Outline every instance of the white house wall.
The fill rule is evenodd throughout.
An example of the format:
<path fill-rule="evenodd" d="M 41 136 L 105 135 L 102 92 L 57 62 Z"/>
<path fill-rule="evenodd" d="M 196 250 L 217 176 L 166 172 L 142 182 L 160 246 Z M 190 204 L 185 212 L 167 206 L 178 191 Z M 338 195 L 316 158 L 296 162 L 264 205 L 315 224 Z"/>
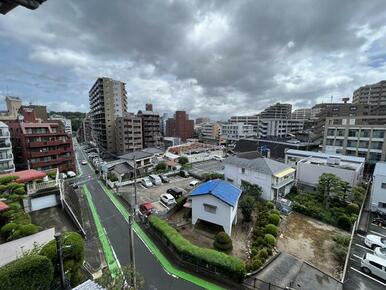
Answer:
<path fill-rule="evenodd" d="M 230 164 L 225 165 L 224 173 L 225 179 L 230 182 L 239 187 L 241 186 L 241 181 L 243 180 L 248 182 L 254 184 L 261 186 L 263 192 L 261 198 L 268 200 L 272 200 L 274 197 L 272 189 L 272 176 L 257 172 L 258 171 L 253 171 L 245 167 L 245 174 L 242 173 L 242 169 Z"/>
<path fill-rule="evenodd" d="M 380 202 L 385 203 L 386 203 L 386 189 L 382 189 L 382 183 L 386 183 L 386 175 L 375 175 L 373 178 L 372 188 L 371 197 L 371 210 L 374 211 L 381 210 L 385 212 L 386 212 L 386 210 L 383 208 L 378 207 L 378 206 Z"/>
<path fill-rule="evenodd" d="M 225 232 L 230 235 L 231 233 L 232 224 L 236 211 L 231 209 L 233 208 L 215 197 L 211 195 L 207 194 L 208 195 L 192 196 L 192 223 L 195 224 L 198 219 L 207 221 L 218 225 L 223 226 Z M 204 210 L 204 204 L 212 205 L 217 207 L 216 213 L 211 213 Z"/>

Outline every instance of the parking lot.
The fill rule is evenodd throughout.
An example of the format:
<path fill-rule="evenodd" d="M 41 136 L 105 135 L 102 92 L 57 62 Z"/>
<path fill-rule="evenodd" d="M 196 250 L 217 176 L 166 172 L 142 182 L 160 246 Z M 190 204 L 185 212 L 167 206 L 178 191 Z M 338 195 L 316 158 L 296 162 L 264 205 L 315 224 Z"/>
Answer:
<path fill-rule="evenodd" d="M 223 174 L 224 172 L 224 166 L 223 162 L 216 160 L 210 160 L 206 161 L 195 163 L 192 164 L 192 169 L 188 171 L 192 172 L 192 173 L 200 176 L 205 173 L 209 173 L 213 172 Z"/>
<path fill-rule="evenodd" d="M 361 271 L 361 260 L 365 253 L 373 253 L 373 251 L 364 244 L 365 235 L 355 234 L 352 243 L 347 270 L 345 277 L 344 289 L 351 290 L 362 290 L 369 289 L 380 290 L 386 288 L 386 281 L 379 278 L 373 275 L 367 275 Z M 386 228 L 370 224 L 368 228 L 367 234 L 371 234 L 383 237 L 386 237 Z M 370 217 L 369 222 L 371 223 L 373 217 Z"/>
<path fill-rule="evenodd" d="M 165 214 L 169 209 L 167 206 L 160 202 L 160 194 L 166 193 L 167 189 L 174 187 L 178 187 L 184 190 L 184 194 L 188 194 L 192 188 L 189 185 L 190 181 L 195 180 L 193 177 L 184 178 L 179 176 L 170 177 L 169 183 L 162 183 L 161 185 L 153 186 L 149 188 L 144 187 L 142 184 L 138 183 L 137 186 L 137 200 L 138 204 L 146 203 L 150 202 L 159 214 Z M 120 187 L 120 192 L 125 193 L 132 194 L 134 191 L 133 186 L 126 186 L 121 188 Z"/>

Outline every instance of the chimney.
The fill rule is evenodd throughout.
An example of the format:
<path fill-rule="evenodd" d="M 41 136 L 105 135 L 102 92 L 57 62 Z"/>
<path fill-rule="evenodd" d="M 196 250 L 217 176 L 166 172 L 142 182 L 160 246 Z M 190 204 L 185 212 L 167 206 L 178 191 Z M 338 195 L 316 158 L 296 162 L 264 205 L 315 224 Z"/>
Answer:
<path fill-rule="evenodd" d="M 145 108 L 147 112 L 148 111 L 153 111 L 153 107 L 152 104 L 146 104 Z"/>

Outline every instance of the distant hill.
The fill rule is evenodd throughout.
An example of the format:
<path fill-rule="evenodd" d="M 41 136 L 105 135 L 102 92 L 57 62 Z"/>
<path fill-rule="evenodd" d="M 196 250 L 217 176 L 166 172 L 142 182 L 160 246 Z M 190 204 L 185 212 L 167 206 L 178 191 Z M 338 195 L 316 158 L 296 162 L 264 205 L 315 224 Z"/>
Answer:
<path fill-rule="evenodd" d="M 87 113 L 77 112 L 59 112 L 51 111 L 50 110 L 49 115 L 53 115 L 56 114 L 64 116 L 66 118 L 71 120 L 72 125 L 72 129 L 73 131 L 77 131 L 80 126 L 83 119 L 85 118 L 86 114 Z"/>

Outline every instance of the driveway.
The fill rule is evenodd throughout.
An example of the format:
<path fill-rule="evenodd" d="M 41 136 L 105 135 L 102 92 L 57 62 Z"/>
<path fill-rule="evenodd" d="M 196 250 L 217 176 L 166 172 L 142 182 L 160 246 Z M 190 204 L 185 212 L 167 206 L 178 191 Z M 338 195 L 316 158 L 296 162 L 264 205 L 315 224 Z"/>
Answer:
<path fill-rule="evenodd" d="M 192 168 L 188 171 L 191 172 L 193 172 L 192 173 L 200 176 L 205 173 L 211 173 L 213 172 L 223 174 L 224 172 L 224 163 L 216 160 L 209 160 L 207 161 L 206 161 L 195 163 L 192 164 Z"/>

